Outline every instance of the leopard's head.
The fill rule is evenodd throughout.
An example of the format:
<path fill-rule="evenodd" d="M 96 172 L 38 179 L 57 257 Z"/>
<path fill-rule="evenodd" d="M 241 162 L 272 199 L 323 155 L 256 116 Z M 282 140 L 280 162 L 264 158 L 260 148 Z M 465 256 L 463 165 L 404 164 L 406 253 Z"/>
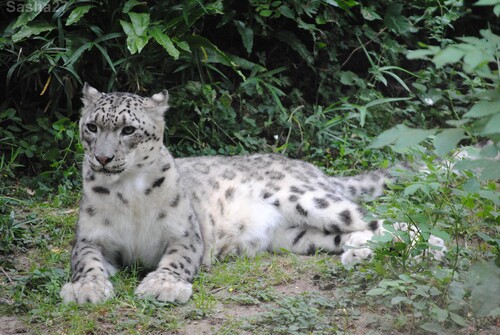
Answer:
<path fill-rule="evenodd" d="M 164 122 L 163 116 L 168 107 L 168 92 L 165 90 L 150 97 L 144 97 L 127 93 L 102 93 L 85 83 L 83 90 L 83 106 L 79 125 L 80 133 L 80 138 L 84 148 L 86 161 L 94 172 L 109 174 L 117 174 L 127 171 L 138 169 L 147 164 L 161 148 L 163 144 Z"/>

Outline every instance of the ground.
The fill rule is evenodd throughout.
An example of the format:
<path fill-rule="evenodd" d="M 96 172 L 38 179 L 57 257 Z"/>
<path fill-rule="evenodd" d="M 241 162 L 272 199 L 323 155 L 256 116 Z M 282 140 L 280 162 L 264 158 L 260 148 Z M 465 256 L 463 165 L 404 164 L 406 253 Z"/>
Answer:
<path fill-rule="evenodd" d="M 201 279 L 213 279 L 212 285 L 206 292 L 203 287 L 198 289 L 194 298 L 186 306 L 160 306 L 157 302 L 155 308 L 163 308 L 177 320 L 168 326 L 161 320 L 145 320 L 147 313 L 143 309 L 125 302 L 114 301 L 113 316 L 107 317 L 106 313 L 99 318 L 91 306 L 73 307 L 60 306 L 60 311 L 69 310 L 76 311 L 80 308 L 85 315 L 96 318 L 94 324 L 88 328 L 87 333 L 104 334 L 125 333 L 164 334 L 165 332 L 175 334 L 228 334 L 283 333 L 336 333 L 340 328 L 350 334 L 405 334 L 396 330 L 388 332 L 394 321 L 384 316 L 385 310 L 375 313 L 369 309 L 353 305 L 346 300 L 342 287 L 336 287 L 323 280 L 317 271 L 318 267 L 326 267 L 330 261 L 337 264 L 338 260 L 325 255 L 307 256 L 298 256 L 289 254 L 277 255 L 268 255 L 264 254 L 255 260 L 241 259 L 217 265 L 209 271 L 202 274 Z M 0 334 L 73 333 L 76 329 L 55 319 L 46 319 L 43 325 L 34 320 L 30 321 L 24 316 L 6 316 L 0 318 Z M 210 294 L 205 301 L 199 295 Z M 214 286 L 215 281 L 223 285 Z M 103 306 L 96 308 L 102 312 Z M 6 301 L 6 305 L 14 303 Z M 20 263 L 28 264 L 25 260 Z"/>
<path fill-rule="evenodd" d="M 327 255 L 301 256 L 285 253 L 278 255 L 263 254 L 255 259 L 237 259 L 217 264 L 211 269 L 202 273 L 195 284 L 195 295 L 186 305 L 176 306 L 135 299 L 130 291 L 130 281 L 135 282 L 137 269 L 129 269 L 115 280 L 117 296 L 108 303 L 94 306 L 63 305 L 53 296 L 48 302 L 38 297 L 39 302 L 20 304 L 19 309 L 32 308 L 28 313 L 24 312 L 0 317 L 0 335 L 23 334 L 326 334 L 382 334 L 386 335 L 413 334 L 425 334 L 405 314 L 385 306 L 368 302 L 364 296 L 364 285 L 357 282 L 350 286 L 348 282 L 349 271 L 342 269 L 337 257 Z M 488 335 L 498 334 L 500 328 L 489 325 L 487 329 L 462 330 L 461 334 L 477 334 Z M 28 260 L 31 255 L 19 257 L 18 267 L 35 266 Z M 1 303 L 14 308 L 16 301 L 3 299 Z"/>
<path fill-rule="evenodd" d="M 486 262 L 475 270 L 472 261 L 492 256 L 489 244 L 460 240 L 458 250 L 462 256 L 455 265 L 453 250 L 443 263 L 432 262 L 412 265 L 385 254 L 370 263 L 347 269 L 342 266 L 339 257 L 320 253 L 310 256 L 300 256 L 283 251 L 279 254 L 264 253 L 252 259 L 244 258 L 228 259 L 202 271 L 194 283 L 194 295 L 187 304 L 178 306 L 135 298 L 133 291 L 145 273 L 139 266 L 125 269 L 112 278 L 116 296 L 104 304 L 90 305 L 61 304 L 59 289 L 69 279 L 69 261 L 77 210 L 77 196 L 67 209 L 58 202 L 20 204 L 10 229 L 11 237 L 10 244 L 1 244 L 4 252 L 0 253 L 0 335 L 25 334 L 283 334 L 361 334 L 365 335 L 386 334 L 438 334 L 491 335 L 500 333 L 500 319 L 496 316 L 479 316 L 482 306 L 489 306 L 486 313 L 498 307 L 498 297 L 489 293 L 498 289 L 498 269 Z M 451 267 L 463 269 L 459 279 Z"/>

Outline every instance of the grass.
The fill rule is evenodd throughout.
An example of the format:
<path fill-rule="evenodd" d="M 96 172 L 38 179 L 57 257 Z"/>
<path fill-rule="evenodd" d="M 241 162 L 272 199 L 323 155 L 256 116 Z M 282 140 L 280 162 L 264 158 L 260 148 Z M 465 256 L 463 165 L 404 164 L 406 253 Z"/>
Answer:
<path fill-rule="evenodd" d="M 495 266 L 475 270 L 472 265 L 476 259 L 492 259 L 495 245 L 464 235 L 470 240 L 451 250 L 443 264 L 429 263 L 425 259 L 418 262 L 406 261 L 402 271 L 399 261 L 384 250 L 378 252 L 374 262 L 347 269 L 341 265 L 338 257 L 322 254 L 311 256 L 300 256 L 285 252 L 278 254 L 261 254 L 252 259 L 243 257 L 216 263 L 208 270 L 203 271 L 195 281 L 193 298 L 185 305 L 179 306 L 135 298 L 133 291 L 144 274 L 139 267 L 131 267 L 120 272 L 112 278 L 116 296 L 104 304 L 79 306 L 62 304 L 59 295 L 60 288 L 69 278 L 69 258 L 74 226 L 77 216 L 77 194 L 69 193 L 51 202 L 30 199 L 4 202 L 1 213 L 3 230 L 11 235 L 2 237 L 2 255 L 0 259 L 0 328 L 4 334 L 23 332 L 34 334 L 370 334 L 424 334 L 428 333 L 497 334 L 499 318 L 495 311 L 497 300 L 489 300 L 488 311 L 479 312 L 473 305 L 482 296 L 475 291 L 487 292 L 495 289 L 498 279 Z M 470 281 L 479 271 L 485 282 Z M 60 204 L 68 204 L 66 209 Z"/>

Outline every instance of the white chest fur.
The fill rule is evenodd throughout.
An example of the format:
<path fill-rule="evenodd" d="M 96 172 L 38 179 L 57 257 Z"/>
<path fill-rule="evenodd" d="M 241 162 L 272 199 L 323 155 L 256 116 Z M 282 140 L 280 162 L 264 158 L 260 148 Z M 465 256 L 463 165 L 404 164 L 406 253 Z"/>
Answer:
<path fill-rule="evenodd" d="M 103 248 L 111 252 L 119 254 L 124 264 L 128 264 L 135 261 L 140 261 L 152 267 L 157 264 L 168 242 L 168 228 L 166 224 L 169 213 L 163 209 L 166 205 L 169 194 L 167 187 L 157 188 L 152 187 L 155 178 L 150 178 L 146 175 L 131 175 L 111 184 L 104 184 L 100 186 L 99 180 L 84 186 L 86 197 L 81 213 L 84 217 L 80 219 L 80 230 L 91 239 L 99 242 Z M 86 215 L 89 211 L 94 215 Z"/>

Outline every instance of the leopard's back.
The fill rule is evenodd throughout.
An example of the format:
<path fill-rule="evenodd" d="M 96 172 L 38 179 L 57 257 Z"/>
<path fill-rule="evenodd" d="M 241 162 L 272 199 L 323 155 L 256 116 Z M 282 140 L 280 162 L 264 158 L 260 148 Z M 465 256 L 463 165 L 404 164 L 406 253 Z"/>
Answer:
<path fill-rule="evenodd" d="M 385 174 L 378 172 L 357 177 L 335 178 L 328 176 L 315 166 L 303 161 L 290 159 L 281 155 L 265 154 L 256 155 L 226 157 L 222 156 L 200 157 L 176 159 L 176 164 L 187 188 L 194 208 L 200 222 L 206 246 L 205 262 L 209 263 L 211 258 L 218 258 L 233 254 L 238 255 L 244 254 L 252 256 L 261 251 L 268 250 L 275 251 L 284 248 L 298 249 L 297 251 L 311 250 L 321 247 L 331 251 L 341 252 L 338 235 L 358 230 L 375 229 L 363 221 L 363 210 L 353 200 L 364 193 L 372 197 L 381 194 L 386 179 Z"/>

